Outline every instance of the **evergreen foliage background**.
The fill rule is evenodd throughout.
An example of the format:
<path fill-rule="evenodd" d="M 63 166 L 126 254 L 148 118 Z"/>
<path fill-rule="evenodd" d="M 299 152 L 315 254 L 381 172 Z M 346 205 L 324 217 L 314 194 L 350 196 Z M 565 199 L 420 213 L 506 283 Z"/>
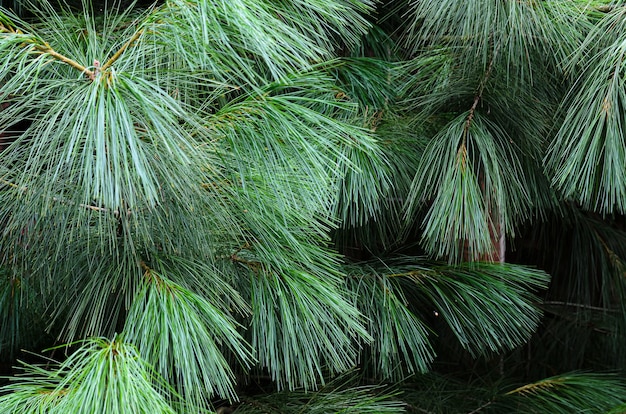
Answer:
<path fill-rule="evenodd" d="M 380 2 L 365 0 L 167 0 L 156 3 L 2 3 L 0 14 L 0 352 L 6 377 L 0 390 L 0 412 L 13 413 L 497 413 L 626 412 L 624 340 L 626 335 L 625 278 L 626 143 L 624 138 L 626 7 L 622 2 L 586 1 L 419 0 Z"/>

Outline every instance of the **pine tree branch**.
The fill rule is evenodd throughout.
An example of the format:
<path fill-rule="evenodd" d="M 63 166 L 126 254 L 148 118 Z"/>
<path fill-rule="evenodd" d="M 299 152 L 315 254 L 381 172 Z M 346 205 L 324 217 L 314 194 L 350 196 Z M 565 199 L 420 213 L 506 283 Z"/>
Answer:
<path fill-rule="evenodd" d="M 477 408 L 467 414 L 475 414 L 481 411 L 485 408 L 491 405 L 495 401 L 491 400 Z"/>
<path fill-rule="evenodd" d="M 106 62 L 105 62 L 101 69 L 103 72 L 119 59 L 119 58 L 127 49 L 133 45 L 143 33 L 143 30 L 139 30 L 134 33 L 134 35 Z"/>
<path fill-rule="evenodd" d="M 482 98 L 486 84 L 490 77 L 493 70 L 494 62 L 498 53 L 500 45 L 498 45 L 490 61 L 486 72 L 479 86 L 477 91 L 472 105 L 469 112 L 465 127 L 465 131 L 463 145 L 465 144 L 465 138 L 468 133 L 476 111 L 478 104 Z"/>
<path fill-rule="evenodd" d="M 86 74 L 90 78 L 94 76 L 94 72 L 72 59 L 57 52 L 46 42 L 42 44 L 36 44 L 36 40 L 32 38 L 25 41 L 25 44 L 29 44 L 35 43 L 34 50 L 40 54 L 45 54 L 50 56 L 57 60 L 69 65 L 73 67 L 81 72 Z M 14 35 L 24 36 L 24 33 L 19 29 L 0 23 L 0 33 L 8 33 Z"/>
<path fill-rule="evenodd" d="M 617 310 L 600 307 L 583 304 L 569 302 L 559 301 L 545 301 L 541 304 L 546 305 L 551 305 L 567 307 L 571 307 L 588 310 L 593 310 L 605 312 L 618 312 Z"/>
<path fill-rule="evenodd" d="M 34 49 L 42 54 L 46 54 L 78 70 L 88 76 L 91 80 L 95 75 L 94 71 L 91 70 L 77 62 L 57 52 L 53 49 L 47 44 L 41 45 L 36 45 Z"/>
<path fill-rule="evenodd" d="M 99 63 L 94 63 L 96 69 L 92 70 L 82 65 L 74 60 L 55 51 L 47 42 L 43 44 L 35 44 L 34 49 L 41 54 L 45 54 L 78 70 L 86 75 L 91 80 L 95 79 L 98 72 L 103 72 L 119 59 L 122 54 L 137 41 L 138 38 L 143 34 L 143 30 L 137 30 L 134 34 L 120 49 L 99 68 L 98 69 Z M 9 33 L 19 35 L 23 35 L 21 30 L 12 28 L 0 23 L 0 33 Z M 98 62 L 97 60 L 93 62 Z"/>

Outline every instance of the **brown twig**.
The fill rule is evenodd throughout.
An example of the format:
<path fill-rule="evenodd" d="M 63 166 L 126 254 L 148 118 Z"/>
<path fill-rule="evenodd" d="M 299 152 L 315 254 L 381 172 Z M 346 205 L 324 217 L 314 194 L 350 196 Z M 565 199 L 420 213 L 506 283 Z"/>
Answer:
<path fill-rule="evenodd" d="M 48 43 L 40 44 L 35 44 L 34 48 L 38 53 L 48 55 L 59 61 L 64 63 L 78 70 L 86 75 L 90 80 L 94 80 L 98 72 L 103 72 L 107 69 L 135 42 L 136 42 L 143 32 L 143 30 L 138 30 L 133 35 L 105 64 L 100 67 L 96 66 L 95 70 L 92 70 L 82 65 L 74 60 L 55 51 Z M 24 34 L 18 29 L 12 28 L 0 23 L 0 32 L 3 33 Z M 32 39 L 29 43 L 36 43 Z"/>
<path fill-rule="evenodd" d="M 86 67 L 75 61 L 57 52 L 53 49 L 47 44 L 43 45 L 38 45 L 34 47 L 40 53 L 49 55 L 56 59 L 73 67 L 81 72 L 86 74 L 89 78 L 93 78 L 95 76 L 94 72 Z"/>
<path fill-rule="evenodd" d="M 595 306 L 588 305 L 584 304 L 568 302 L 560 301 L 545 301 L 539 305 L 546 305 L 550 306 L 550 305 L 567 307 L 571 307 L 588 310 L 592 310 L 606 312 L 618 312 L 617 310 Z"/>
<path fill-rule="evenodd" d="M 31 37 L 31 38 L 25 40 L 25 44 L 34 44 L 34 50 L 41 54 L 47 54 L 55 59 L 71 66 L 91 77 L 93 76 L 93 72 L 84 66 L 70 58 L 67 57 L 57 52 L 47 43 L 41 44 L 37 44 L 37 41 Z M 24 35 L 21 30 L 0 23 L 0 33 L 9 33 L 17 35 Z"/>
<path fill-rule="evenodd" d="M 500 45 L 498 45 L 495 50 L 489 62 L 489 64 L 481 82 L 478 88 L 472 105 L 469 111 L 469 113 L 464 130 L 464 141 L 466 135 L 469 131 L 472 122 L 477 108 L 479 103 L 482 98 L 486 84 L 491 76 L 492 70 L 493 72 L 494 63 L 499 51 Z"/>
<path fill-rule="evenodd" d="M 19 188 L 19 186 L 18 185 L 11 182 L 7 181 L 3 179 L 0 179 L 0 183 L 7 185 L 14 188 Z"/>
<path fill-rule="evenodd" d="M 100 70 L 103 72 L 107 69 L 135 42 L 140 37 L 144 30 L 139 30 L 134 33 L 134 35 L 102 66 Z"/>
<path fill-rule="evenodd" d="M 475 414 L 481 411 L 485 408 L 491 405 L 495 401 L 491 400 L 477 408 L 467 414 Z"/>
<path fill-rule="evenodd" d="M 151 271 L 151 269 L 142 259 L 139 263 L 142 269 L 147 272 Z"/>

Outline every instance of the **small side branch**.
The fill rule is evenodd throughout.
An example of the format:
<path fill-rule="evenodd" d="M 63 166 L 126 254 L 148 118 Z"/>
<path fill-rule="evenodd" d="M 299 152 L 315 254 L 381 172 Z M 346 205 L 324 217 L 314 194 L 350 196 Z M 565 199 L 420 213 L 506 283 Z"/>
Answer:
<path fill-rule="evenodd" d="M 464 137 L 468 133 L 475 114 L 477 108 L 479 103 L 482 98 L 484 91 L 486 85 L 491 76 L 492 70 L 493 72 L 494 62 L 499 51 L 499 44 L 495 50 L 493 55 L 490 60 L 486 71 L 480 84 L 478 88 L 472 105 L 469 112 L 465 127 L 465 133 Z"/>
<path fill-rule="evenodd" d="M 24 46 L 29 44 L 33 45 L 33 49 L 40 54 L 45 54 L 50 56 L 57 60 L 66 64 L 86 74 L 87 76 L 92 77 L 93 73 L 91 70 L 70 58 L 63 55 L 57 52 L 46 42 L 42 44 L 38 42 L 35 38 L 26 36 L 27 37 L 24 42 Z M 0 33 L 11 33 L 9 34 L 24 36 L 24 34 L 21 30 L 0 22 Z"/>
<path fill-rule="evenodd" d="M 469 414 L 474 414 L 478 413 L 492 404 L 493 404 L 494 400 L 490 400 L 479 407 L 468 413 Z"/>
<path fill-rule="evenodd" d="M 85 74 L 88 79 L 94 80 L 98 72 L 103 72 L 116 62 L 123 53 L 136 42 L 143 32 L 143 30 L 137 30 L 133 36 L 101 67 L 95 66 L 95 69 L 90 69 L 72 59 L 57 52 L 46 42 L 40 44 L 35 40 L 31 38 L 26 43 L 34 44 L 33 47 L 36 52 L 40 54 L 45 54 L 50 56 L 56 60 L 64 63 L 72 67 Z M 24 34 L 18 29 L 12 28 L 0 23 L 0 33 Z"/>
<path fill-rule="evenodd" d="M 542 305 L 552 306 L 571 307 L 580 309 L 597 311 L 606 312 L 617 312 L 617 310 L 583 304 L 577 303 L 558 301 L 544 301 Z"/>
<path fill-rule="evenodd" d="M 95 76 L 94 72 L 86 67 L 75 61 L 65 56 L 60 54 L 51 48 L 49 45 L 45 44 L 46 45 L 39 45 L 35 46 L 35 49 L 42 54 L 46 54 L 78 70 L 83 73 L 91 79 Z"/>
<path fill-rule="evenodd" d="M 103 72 L 107 69 L 114 63 L 115 63 L 124 52 L 135 43 L 142 34 L 144 30 L 137 30 L 134 34 L 111 58 L 106 62 L 104 64 L 100 70 Z"/>

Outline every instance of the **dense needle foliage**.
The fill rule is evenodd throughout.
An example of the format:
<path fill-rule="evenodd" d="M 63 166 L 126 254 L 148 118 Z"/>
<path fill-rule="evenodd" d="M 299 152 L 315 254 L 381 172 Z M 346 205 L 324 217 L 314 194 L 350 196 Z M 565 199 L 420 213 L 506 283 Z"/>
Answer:
<path fill-rule="evenodd" d="M 626 220 L 626 145 L 623 128 L 626 105 L 626 6 L 620 2 L 464 0 L 375 2 L 368 0 L 163 0 L 153 4 L 38 1 L 4 3 L 0 14 L 0 358 L 12 368 L 0 389 L 0 412 L 7 413 L 392 413 L 521 413 L 624 412 L 626 405 L 622 344 L 626 337 Z"/>

